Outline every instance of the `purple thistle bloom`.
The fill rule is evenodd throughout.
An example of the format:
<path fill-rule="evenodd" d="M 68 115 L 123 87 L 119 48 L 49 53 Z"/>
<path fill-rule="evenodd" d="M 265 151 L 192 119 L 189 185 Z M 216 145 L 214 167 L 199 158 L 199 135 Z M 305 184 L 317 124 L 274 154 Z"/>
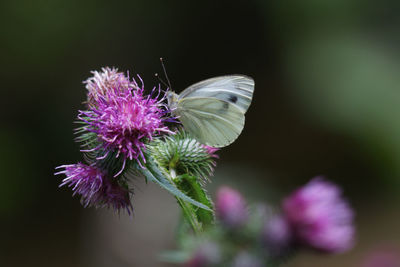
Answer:
<path fill-rule="evenodd" d="M 106 97 L 106 92 L 110 90 L 120 91 L 122 92 L 133 88 L 137 85 L 130 81 L 122 72 L 118 72 L 118 69 L 105 67 L 106 68 L 102 68 L 102 72 L 92 71 L 93 76 L 85 81 L 87 91 L 87 102 L 89 107 L 96 107 L 100 97 Z"/>
<path fill-rule="evenodd" d="M 355 230 L 353 224 L 354 213 L 348 203 L 341 196 L 341 189 L 334 184 L 320 178 L 315 178 L 310 182 L 297 190 L 284 200 L 283 205 L 284 212 L 294 232 L 296 238 L 298 242 L 322 251 L 333 253 L 347 251 L 353 246 Z"/>
<path fill-rule="evenodd" d="M 81 201 L 84 207 L 89 207 L 93 206 L 97 208 L 102 207 L 112 208 L 117 211 L 125 209 L 130 214 L 132 210 L 132 206 L 129 197 L 129 191 L 118 184 L 116 180 L 108 177 L 104 172 L 93 166 L 89 166 L 81 163 L 56 167 L 58 168 L 56 169 L 63 168 L 65 169 L 55 174 L 65 174 L 66 178 L 62 182 L 60 186 L 68 185 L 74 191 L 73 195 L 81 195 Z"/>
<path fill-rule="evenodd" d="M 248 212 L 245 201 L 242 195 L 237 191 L 233 189 L 226 186 L 224 186 L 219 189 L 217 193 L 216 208 L 216 215 L 219 220 L 225 225 L 229 227 L 233 227 L 233 228 L 241 226 L 247 221 L 248 216 Z"/>
<path fill-rule="evenodd" d="M 218 158 L 220 157 L 216 154 L 215 153 L 221 149 L 213 147 L 206 145 L 202 145 L 202 147 L 204 147 L 209 155 L 210 155 L 210 157 L 214 158 Z"/>
<path fill-rule="evenodd" d="M 101 145 L 85 152 L 103 149 L 106 151 L 104 157 L 111 151 L 117 151 L 116 157 L 123 156 L 124 164 L 126 159 L 132 160 L 135 159 L 140 164 L 139 158 L 145 161 L 143 153 L 145 146 L 144 142 L 147 140 L 152 140 L 153 136 L 162 132 L 171 133 L 165 125 L 163 116 L 166 114 L 166 106 L 162 102 L 166 96 L 158 99 L 161 90 L 158 87 L 158 95 L 154 98 L 150 96 L 144 96 L 144 84 L 140 88 L 134 79 L 131 81 L 123 75 L 115 70 L 104 69 L 102 74 L 95 72 L 95 77 L 87 81 L 88 95 L 91 109 L 88 111 L 80 111 L 78 118 L 88 125 L 85 129 L 90 132 L 96 133 L 97 137 L 101 141 Z M 154 87 L 152 95 L 156 91 Z M 115 176 L 120 175 L 119 171 Z"/>
<path fill-rule="evenodd" d="M 210 158 L 219 159 L 219 155 L 218 155 L 215 153 L 221 149 L 217 148 L 206 145 L 201 144 L 202 148 L 203 147 L 210 157 Z M 215 160 L 211 161 L 211 171 L 210 175 L 213 176 L 214 170 L 217 164 Z"/>

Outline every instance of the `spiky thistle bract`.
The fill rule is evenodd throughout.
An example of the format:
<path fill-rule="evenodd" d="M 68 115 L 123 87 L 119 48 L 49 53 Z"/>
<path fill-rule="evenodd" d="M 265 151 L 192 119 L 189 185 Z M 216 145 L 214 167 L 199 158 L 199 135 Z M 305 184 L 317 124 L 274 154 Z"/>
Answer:
<path fill-rule="evenodd" d="M 165 171 L 169 172 L 172 176 L 176 177 L 183 174 L 187 174 L 192 176 L 196 176 L 202 183 L 209 181 L 209 176 L 213 174 L 213 171 L 216 164 L 215 161 L 215 151 L 206 146 L 201 144 L 182 129 L 182 128 L 174 135 L 169 135 L 162 139 L 157 139 L 150 143 L 148 147 L 151 154 L 156 161 Z"/>

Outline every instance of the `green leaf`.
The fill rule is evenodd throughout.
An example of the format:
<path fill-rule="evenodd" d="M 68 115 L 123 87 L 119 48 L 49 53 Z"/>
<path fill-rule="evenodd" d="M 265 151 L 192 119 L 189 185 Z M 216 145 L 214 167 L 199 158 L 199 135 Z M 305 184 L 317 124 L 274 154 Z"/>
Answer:
<path fill-rule="evenodd" d="M 201 233 L 203 228 L 201 223 L 198 219 L 197 213 L 197 210 L 203 210 L 196 207 L 189 203 L 182 201 L 182 199 L 177 198 L 177 200 L 182 209 L 183 215 L 186 220 L 190 225 L 195 233 L 197 234 Z"/>
<path fill-rule="evenodd" d="M 177 177 L 179 178 L 175 180 L 175 183 L 179 189 L 180 189 L 192 198 L 208 206 L 212 210 L 213 205 L 205 190 L 201 185 L 196 177 L 185 174 Z M 212 224 L 214 220 L 214 215 L 212 211 L 202 209 L 194 209 L 199 221 L 205 226 Z"/>
<path fill-rule="evenodd" d="M 150 156 L 146 156 L 147 161 L 144 168 L 139 169 L 148 180 L 154 182 L 171 193 L 176 197 L 195 206 L 205 210 L 212 211 L 209 207 L 193 199 L 178 189 L 175 184 L 165 177 L 165 176 L 159 169 Z"/>

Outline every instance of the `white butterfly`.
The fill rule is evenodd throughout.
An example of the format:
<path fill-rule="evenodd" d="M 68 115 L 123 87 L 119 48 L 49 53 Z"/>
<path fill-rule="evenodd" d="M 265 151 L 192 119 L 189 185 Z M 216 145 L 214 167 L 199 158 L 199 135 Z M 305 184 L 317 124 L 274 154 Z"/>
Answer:
<path fill-rule="evenodd" d="M 229 75 L 209 79 L 202 81 L 191 86 L 178 95 L 170 90 L 167 95 L 168 103 L 173 115 L 178 117 L 186 131 L 201 143 L 207 145 L 214 147 L 223 147 L 228 145 L 235 141 L 240 134 L 244 126 L 245 118 L 245 114 L 252 100 L 254 89 L 254 80 L 249 77 L 241 75 Z"/>

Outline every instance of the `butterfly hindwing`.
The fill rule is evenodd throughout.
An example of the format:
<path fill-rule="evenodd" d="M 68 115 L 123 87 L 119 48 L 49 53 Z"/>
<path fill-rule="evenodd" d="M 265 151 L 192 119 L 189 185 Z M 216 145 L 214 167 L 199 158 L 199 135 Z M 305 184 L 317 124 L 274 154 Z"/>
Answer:
<path fill-rule="evenodd" d="M 186 89 L 179 95 L 179 99 L 191 98 L 204 97 L 211 98 L 215 98 L 229 103 L 238 107 L 244 113 L 246 112 L 252 100 L 254 89 L 254 81 L 252 78 L 242 75 L 228 75 L 213 78 L 202 81 L 191 86 Z"/>
<path fill-rule="evenodd" d="M 237 106 L 214 97 L 190 97 L 178 100 L 177 111 L 179 118 L 185 129 L 195 137 L 199 141 L 204 144 L 215 147 L 222 147 L 230 144 L 239 136 L 244 126 L 244 112 Z"/>

